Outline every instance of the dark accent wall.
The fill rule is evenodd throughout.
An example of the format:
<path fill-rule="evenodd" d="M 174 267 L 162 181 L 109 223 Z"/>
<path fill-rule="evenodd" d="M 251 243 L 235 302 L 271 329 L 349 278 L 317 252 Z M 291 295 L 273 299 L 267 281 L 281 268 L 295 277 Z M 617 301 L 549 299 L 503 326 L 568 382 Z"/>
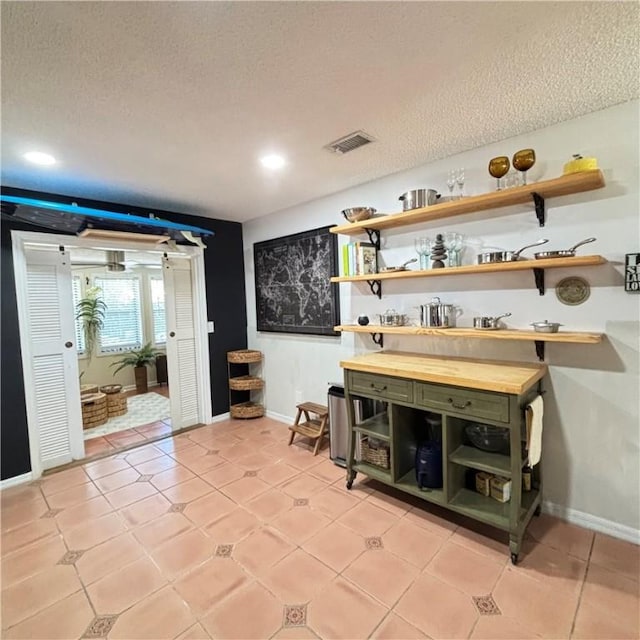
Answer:
<path fill-rule="evenodd" d="M 172 221 L 202 227 L 213 231 L 215 236 L 204 239 L 207 246 L 204 254 L 208 319 L 214 322 L 215 332 L 209 335 L 210 372 L 213 416 L 228 412 L 228 393 L 226 351 L 247 347 L 245 290 L 242 227 L 240 223 L 211 219 L 155 209 L 146 209 L 113 203 L 6 187 L 2 187 L 2 194 L 27 197 L 65 203 L 75 202 L 82 206 L 144 216 L 152 213 Z M 11 229 L 52 233 L 39 227 L 3 219 L 0 231 L 1 243 L 1 316 L 0 320 L 2 373 L 0 381 L 0 478 L 4 479 L 30 472 L 30 460 L 14 276 L 11 237 Z"/>

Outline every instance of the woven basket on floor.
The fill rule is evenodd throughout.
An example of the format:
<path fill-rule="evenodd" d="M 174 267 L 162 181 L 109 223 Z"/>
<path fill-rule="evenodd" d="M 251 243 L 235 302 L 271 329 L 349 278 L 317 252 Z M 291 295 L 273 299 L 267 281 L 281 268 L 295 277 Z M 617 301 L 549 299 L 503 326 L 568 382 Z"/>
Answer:
<path fill-rule="evenodd" d="M 100 387 L 100 392 L 107 394 L 107 395 L 119 393 L 122 389 L 122 385 L 120 384 L 112 384 L 108 385 L 105 385 Z"/>
<path fill-rule="evenodd" d="M 233 363 L 249 363 L 260 362 L 262 359 L 262 353 L 257 350 L 243 349 L 245 350 L 238 350 L 227 352 L 227 358 L 228 362 Z"/>
<path fill-rule="evenodd" d="M 108 419 L 107 395 L 103 393 L 93 393 L 91 394 L 86 394 L 81 397 L 83 429 L 89 429 L 106 423 Z"/>
<path fill-rule="evenodd" d="M 230 416 L 233 418 L 246 419 L 262 417 L 264 414 L 264 409 L 263 405 L 252 402 L 244 402 L 230 406 Z"/>
<path fill-rule="evenodd" d="M 98 393 L 99 389 L 98 385 L 90 384 L 84 384 L 80 385 L 80 390 L 81 396 L 87 394 L 89 394 Z"/>
<path fill-rule="evenodd" d="M 363 461 L 385 469 L 390 469 L 389 458 L 389 445 L 390 444 L 366 437 L 361 438 L 361 452 Z"/>

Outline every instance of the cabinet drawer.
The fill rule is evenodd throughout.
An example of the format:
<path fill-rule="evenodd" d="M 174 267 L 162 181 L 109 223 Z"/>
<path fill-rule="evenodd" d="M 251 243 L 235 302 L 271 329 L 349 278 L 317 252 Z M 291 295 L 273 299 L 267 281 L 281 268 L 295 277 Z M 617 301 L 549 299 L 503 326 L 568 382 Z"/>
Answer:
<path fill-rule="evenodd" d="M 441 385 L 425 383 L 416 383 L 416 404 L 438 410 L 461 414 L 465 414 L 472 418 L 484 418 L 507 423 L 509 419 L 509 400 L 508 395 L 503 394 L 479 391 Z"/>
<path fill-rule="evenodd" d="M 356 372 L 349 372 L 349 385 L 351 393 L 362 393 L 372 397 L 376 397 L 407 402 L 413 402 L 413 381 L 404 379 Z"/>

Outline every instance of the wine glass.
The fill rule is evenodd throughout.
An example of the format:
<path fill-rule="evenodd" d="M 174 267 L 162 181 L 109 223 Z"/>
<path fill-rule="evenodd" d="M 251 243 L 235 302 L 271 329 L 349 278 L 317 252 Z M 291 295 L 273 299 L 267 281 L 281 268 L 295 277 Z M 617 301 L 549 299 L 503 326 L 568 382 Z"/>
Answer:
<path fill-rule="evenodd" d="M 444 245 L 447 250 L 448 258 L 448 266 L 453 267 L 457 266 L 456 255 L 455 256 L 456 244 L 456 233 L 452 232 L 444 232 Z"/>
<path fill-rule="evenodd" d="M 501 184 L 500 179 L 508 173 L 510 166 L 509 158 L 505 156 L 500 156 L 491 159 L 488 166 L 488 170 L 491 176 L 497 179 L 497 190 L 501 190 Z"/>
<path fill-rule="evenodd" d="M 429 269 L 429 257 L 431 250 L 431 239 L 427 237 L 419 237 L 414 239 L 414 243 L 415 249 L 418 254 L 419 258 L 420 270 L 425 270 Z"/>
<path fill-rule="evenodd" d="M 526 176 L 526 171 L 534 166 L 536 160 L 535 151 L 532 149 L 523 149 L 515 153 L 512 160 L 514 168 L 522 172 L 523 180 L 523 185 L 527 185 Z"/>
<path fill-rule="evenodd" d="M 461 256 L 460 256 L 463 245 L 464 236 L 461 234 L 453 232 L 446 232 L 444 235 L 444 242 L 448 255 L 448 267 L 454 267 L 461 266 Z"/>
<path fill-rule="evenodd" d="M 447 186 L 449 190 L 449 195 L 451 200 L 453 197 L 453 192 L 456 182 L 456 170 L 450 170 L 448 173 L 447 182 Z"/>
<path fill-rule="evenodd" d="M 454 253 L 455 251 L 455 266 L 461 266 L 461 258 L 462 252 L 464 248 L 464 244 L 465 236 L 462 234 L 456 233 L 455 236 Z"/>
<path fill-rule="evenodd" d="M 465 169 L 463 168 L 459 168 L 456 172 L 456 181 L 458 185 L 460 190 L 460 194 L 459 197 L 462 198 L 463 196 L 463 189 L 465 178 Z"/>

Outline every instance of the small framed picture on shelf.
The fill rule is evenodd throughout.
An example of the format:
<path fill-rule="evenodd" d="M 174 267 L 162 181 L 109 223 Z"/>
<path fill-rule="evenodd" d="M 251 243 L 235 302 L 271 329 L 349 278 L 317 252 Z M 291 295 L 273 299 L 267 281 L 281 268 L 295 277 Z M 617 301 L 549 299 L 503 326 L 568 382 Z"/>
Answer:
<path fill-rule="evenodd" d="M 357 271 L 358 275 L 376 274 L 378 270 L 377 265 L 377 252 L 375 247 L 372 243 L 360 242 L 356 244 L 357 250 Z"/>
<path fill-rule="evenodd" d="M 640 293 L 640 253 L 631 253 L 625 255 L 625 291 L 636 293 Z"/>

